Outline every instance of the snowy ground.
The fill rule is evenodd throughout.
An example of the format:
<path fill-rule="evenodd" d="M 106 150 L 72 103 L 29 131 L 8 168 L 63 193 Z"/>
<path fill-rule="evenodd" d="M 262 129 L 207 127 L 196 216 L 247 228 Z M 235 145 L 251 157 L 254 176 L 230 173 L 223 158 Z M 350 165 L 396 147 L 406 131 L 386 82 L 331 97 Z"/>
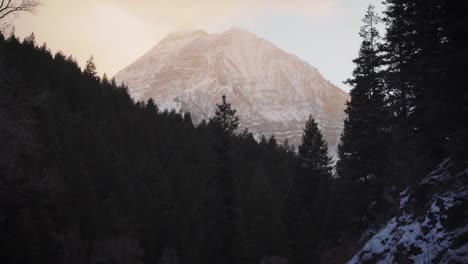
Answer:
<path fill-rule="evenodd" d="M 449 172 L 452 164 L 449 160 L 445 160 L 433 172 L 420 182 L 416 187 L 407 189 L 400 194 L 400 209 L 397 215 L 388 221 L 386 225 L 372 237 L 356 255 L 347 264 L 374 263 L 468 263 L 468 223 L 467 219 L 468 205 L 468 168 L 454 175 Z"/>

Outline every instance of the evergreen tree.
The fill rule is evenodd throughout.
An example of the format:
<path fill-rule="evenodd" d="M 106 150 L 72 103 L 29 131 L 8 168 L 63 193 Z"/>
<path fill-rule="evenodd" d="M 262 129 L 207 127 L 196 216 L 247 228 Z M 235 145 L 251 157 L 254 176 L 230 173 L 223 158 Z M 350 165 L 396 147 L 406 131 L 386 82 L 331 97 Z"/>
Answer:
<path fill-rule="evenodd" d="M 33 46 L 35 46 L 36 42 L 35 34 L 33 33 L 31 33 L 28 37 L 24 38 L 23 43 L 23 44 Z"/>
<path fill-rule="evenodd" d="M 237 110 L 232 108 L 230 103 L 227 103 L 225 94 L 223 95 L 221 104 L 217 104 L 215 115 L 210 121 L 214 126 L 213 130 L 218 141 L 214 145 L 217 155 L 217 171 L 212 180 L 214 191 L 214 195 L 212 199 L 214 214 L 214 222 L 210 242 L 211 248 L 206 249 L 210 252 L 205 262 L 208 263 L 224 263 L 231 264 L 242 263 L 246 261 L 248 247 L 243 227 L 242 213 L 240 208 L 239 185 L 238 175 L 234 174 L 233 159 L 233 144 L 232 137 L 239 124 L 239 118 L 236 114 Z"/>
<path fill-rule="evenodd" d="M 328 183 L 332 176 L 332 172 L 331 159 L 328 155 L 328 149 L 326 144 L 315 120 L 310 116 L 305 126 L 302 139 L 302 143 L 299 147 L 299 166 L 298 173 L 295 174 L 288 194 L 285 220 L 288 232 L 288 237 L 291 257 L 296 264 L 303 264 L 317 261 L 318 244 L 316 242 L 320 240 L 322 221 L 321 215 L 324 211 L 327 202 L 322 199 L 327 196 L 319 191 L 327 189 Z"/>
<path fill-rule="evenodd" d="M 381 41 L 377 28 L 381 20 L 375 10 L 374 6 L 369 5 L 359 34 L 362 40 L 358 58 L 353 61 L 356 66 L 353 72 L 353 77 L 345 82 L 352 86 L 350 93 L 351 100 L 347 104 L 346 112 L 347 116 L 344 122 L 344 129 L 341 136 L 341 141 L 338 147 L 338 153 L 339 159 L 336 168 L 339 180 L 333 190 L 333 208 L 337 209 L 330 221 L 335 226 L 340 223 L 339 234 L 344 237 L 348 234 L 358 231 L 370 223 L 362 217 L 371 202 L 380 200 L 387 185 L 391 187 L 388 170 L 389 126 L 389 114 L 385 101 L 383 59 L 380 49 Z"/>
<path fill-rule="evenodd" d="M 152 98 L 148 99 L 146 106 L 147 111 L 153 114 L 155 114 L 159 112 L 159 110 L 157 106 Z"/>
<path fill-rule="evenodd" d="M 442 128 L 446 131 L 447 135 L 442 135 L 444 144 L 447 148 L 448 156 L 454 157 L 456 161 L 464 166 L 464 162 L 468 159 L 468 122 L 465 121 L 468 114 L 468 79 L 466 76 L 466 69 L 468 69 L 468 41 L 466 36 L 468 36 L 468 17 L 466 13 L 468 9 L 468 1 L 441 1 L 445 5 L 441 8 L 444 12 L 439 12 L 441 19 L 434 18 L 433 20 L 443 24 L 439 27 L 444 29 L 441 41 L 443 44 L 437 57 L 437 64 L 432 69 L 437 68 L 442 81 L 437 87 L 433 87 L 433 92 L 427 94 L 427 98 L 431 98 L 435 100 L 431 105 L 427 112 L 426 116 L 431 116 L 433 121 L 428 130 L 437 131 Z M 442 124 L 436 122 L 441 120 L 446 121 Z M 446 73 L 443 69 L 447 69 Z"/>
<path fill-rule="evenodd" d="M 185 112 L 183 116 L 184 123 L 188 124 L 191 127 L 193 127 L 193 122 L 190 112 Z"/>
<path fill-rule="evenodd" d="M 385 86 L 388 102 L 392 113 L 391 128 L 390 170 L 400 183 L 412 182 L 421 176 L 426 174 L 431 167 L 442 159 L 455 153 L 448 150 L 466 141 L 465 133 L 459 129 L 464 122 L 461 113 L 467 100 L 466 94 L 462 88 L 465 79 L 459 71 L 464 65 L 461 58 L 467 58 L 462 51 L 467 48 L 462 36 L 467 32 L 462 25 L 467 16 L 459 12 L 467 5 L 453 1 L 438 0 L 430 1 L 387 0 L 385 13 L 386 33 L 383 49 L 386 57 L 386 67 Z"/>
<path fill-rule="evenodd" d="M 382 49 L 385 53 L 386 72 L 385 77 L 386 87 L 386 94 L 389 96 L 388 101 L 392 108 L 392 112 L 395 117 L 401 120 L 409 117 L 413 113 L 416 93 L 414 88 L 415 80 L 414 72 L 411 67 L 415 53 L 418 48 L 415 42 L 417 31 L 414 23 L 416 6 L 422 1 L 394 0 L 388 0 L 384 2 L 386 6 L 384 21 L 386 26 L 385 42 L 383 44 Z"/>
<path fill-rule="evenodd" d="M 361 27 L 360 35 L 363 40 L 361 46 L 359 53 L 359 57 L 353 61 L 357 65 L 353 72 L 353 77 L 345 82 L 353 86 L 350 93 L 351 99 L 347 104 L 346 112 L 347 116 L 344 122 L 344 128 L 338 152 L 339 156 L 339 160 L 337 164 L 337 171 L 339 176 L 344 179 L 355 183 L 359 182 L 374 181 L 378 178 L 382 181 L 385 176 L 385 165 L 387 161 L 386 155 L 388 142 L 386 134 L 388 118 L 384 101 L 383 80 L 383 74 L 382 70 L 383 60 L 379 50 L 379 34 L 377 30 L 377 26 L 381 19 L 376 13 L 374 6 L 369 5 L 367 12 L 363 20 L 364 25 Z"/>
<path fill-rule="evenodd" d="M 104 73 L 101 79 L 101 83 L 104 85 L 109 85 L 110 83 L 108 77 L 106 73 Z"/>
<path fill-rule="evenodd" d="M 422 132 L 422 119 L 418 117 L 419 113 L 424 107 L 421 101 L 424 87 L 419 80 L 425 76 L 425 71 L 417 58 L 426 51 L 427 44 L 434 43 L 431 37 L 427 38 L 424 28 L 428 25 L 430 9 L 427 9 L 437 1 L 388 0 L 384 2 L 386 6 L 384 21 L 386 26 L 386 32 L 382 48 L 385 59 L 385 85 L 386 103 L 391 114 L 389 124 L 391 138 L 388 152 L 389 165 L 388 170 L 395 185 L 403 185 L 413 182 L 425 173 L 430 163 L 427 159 L 430 155 L 425 149 L 424 136 Z"/>
<path fill-rule="evenodd" d="M 222 102 L 219 104 L 217 104 L 217 108 L 215 112 L 215 116 L 211 119 L 216 124 L 220 126 L 227 135 L 233 135 L 239 125 L 239 118 L 236 114 L 237 109 L 232 109 L 231 104 L 226 101 L 226 97 L 224 94 L 222 97 Z"/>
<path fill-rule="evenodd" d="M 328 147 L 318 126 L 313 117 L 310 114 L 308 121 L 306 122 L 304 131 L 302 137 L 302 144 L 298 147 L 299 157 L 302 167 L 312 171 L 318 177 L 324 177 L 328 179 L 331 178 L 332 168 L 331 163 L 331 159 L 328 155 Z"/>
<path fill-rule="evenodd" d="M 456 157 L 461 161 L 468 153 L 461 146 L 465 146 L 467 141 L 467 126 L 465 121 L 468 98 L 465 87 L 467 83 L 466 78 L 461 69 L 466 68 L 466 51 L 467 47 L 466 34 L 467 30 L 465 25 L 468 20 L 464 11 L 468 6 L 465 1 L 432 0 L 434 1 L 405 1 L 406 8 L 410 13 L 404 18 L 406 23 L 412 31 L 401 39 L 413 45 L 411 49 L 404 47 L 412 56 L 408 63 L 408 75 L 413 82 L 414 105 L 413 110 L 407 122 L 411 124 L 409 131 L 414 158 L 417 162 L 415 166 L 419 175 L 424 175 L 432 166 L 448 156 Z M 388 15 L 390 19 L 396 15 L 391 12 L 395 5 L 390 2 Z M 393 24 L 389 22 L 389 28 Z"/>
<path fill-rule="evenodd" d="M 85 68 L 83 72 L 86 75 L 95 79 L 99 78 L 98 77 L 97 69 L 95 64 L 94 61 L 94 57 L 91 55 L 89 59 L 87 60 Z"/>

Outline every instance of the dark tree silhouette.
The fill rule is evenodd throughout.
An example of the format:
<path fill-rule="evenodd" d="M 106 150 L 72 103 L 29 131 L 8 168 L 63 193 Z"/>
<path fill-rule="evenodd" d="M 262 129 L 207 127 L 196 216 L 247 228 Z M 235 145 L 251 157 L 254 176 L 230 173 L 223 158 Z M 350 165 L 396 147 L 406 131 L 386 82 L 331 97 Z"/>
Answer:
<path fill-rule="evenodd" d="M 83 71 L 84 74 L 95 79 L 99 78 L 98 77 L 97 68 L 94 61 L 94 57 L 91 55 L 89 59 L 88 59 L 86 63 L 85 68 Z"/>
<path fill-rule="evenodd" d="M 376 13 L 374 6 L 370 5 L 363 21 L 364 25 L 361 29 L 360 35 L 363 40 L 358 58 L 354 60 L 356 67 L 353 72 L 353 78 L 346 82 L 353 87 L 350 93 L 351 99 L 347 104 L 347 117 L 344 122 L 344 129 L 339 147 L 339 160 L 337 164 L 337 171 L 339 176 L 355 183 L 373 181 L 384 178 L 386 174 L 385 169 L 388 139 L 389 116 L 385 105 L 383 75 L 382 67 L 384 63 L 379 47 L 380 36 L 376 28 L 381 20 Z"/>
<path fill-rule="evenodd" d="M 215 112 L 215 116 L 211 120 L 216 124 L 220 125 L 226 134 L 231 135 L 235 132 L 239 125 L 239 118 L 236 114 L 237 110 L 232 108 L 230 102 L 229 104 L 226 100 L 226 96 L 224 94 L 222 97 L 222 102 L 219 104 L 217 104 L 217 108 Z"/>
<path fill-rule="evenodd" d="M 298 172 L 294 175 L 293 180 L 288 193 L 287 199 L 285 221 L 288 232 L 288 243 L 291 251 L 290 254 L 294 263 L 303 264 L 318 261 L 318 242 L 321 236 L 321 228 L 327 201 L 328 186 L 332 176 L 332 172 L 331 159 L 328 155 L 327 143 L 323 140 L 323 136 L 312 116 L 310 116 L 305 126 L 302 138 L 302 143 L 299 147 L 299 167 Z"/>
<path fill-rule="evenodd" d="M 301 166 L 307 169 L 311 170 L 319 176 L 331 177 L 332 166 L 331 165 L 331 159 L 328 155 L 328 147 L 318 126 L 313 117 L 310 115 L 308 120 L 305 125 L 305 127 L 302 138 L 302 144 L 298 147 L 299 154 L 299 158 L 301 162 Z"/>

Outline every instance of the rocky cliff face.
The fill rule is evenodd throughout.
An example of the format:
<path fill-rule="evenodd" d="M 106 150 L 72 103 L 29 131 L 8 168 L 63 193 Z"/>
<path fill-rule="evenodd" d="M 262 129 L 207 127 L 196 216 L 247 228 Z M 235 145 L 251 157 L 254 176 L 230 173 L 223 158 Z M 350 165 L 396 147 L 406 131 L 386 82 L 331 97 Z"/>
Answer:
<path fill-rule="evenodd" d="M 219 34 L 208 34 L 202 31 L 179 32 L 171 34 L 135 62 L 118 73 L 115 77 L 118 82 L 125 82 L 129 88 L 129 92 L 135 100 L 146 100 L 152 97 L 160 108 L 170 108 L 191 113 L 194 121 L 199 122 L 212 116 L 217 103 L 224 93 L 238 111 L 242 126 L 247 127 L 256 135 L 273 135 L 280 140 L 289 139 L 290 143 L 299 145 L 302 131 L 306 120 L 310 114 L 317 120 L 332 151 L 335 151 L 342 129 L 345 105 L 348 98 L 347 94 L 322 77 L 318 70 L 292 54 L 287 53 L 253 34 L 238 28 L 234 28 Z"/>
<path fill-rule="evenodd" d="M 416 186 L 407 189 L 400 194 L 400 203 L 398 212 L 380 229 L 347 264 L 375 263 L 381 264 L 393 263 L 468 263 L 468 169 L 456 172 L 450 160 L 446 160 Z"/>

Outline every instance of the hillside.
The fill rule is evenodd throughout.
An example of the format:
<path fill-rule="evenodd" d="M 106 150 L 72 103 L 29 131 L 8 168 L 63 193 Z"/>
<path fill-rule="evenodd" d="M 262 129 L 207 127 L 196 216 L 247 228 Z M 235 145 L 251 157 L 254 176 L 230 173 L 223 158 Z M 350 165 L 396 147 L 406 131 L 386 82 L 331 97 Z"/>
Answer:
<path fill-rule="evenodd" d="M 231 248 L 234 253 L 244 252 L 251 262 L 257 263 L 268 254 L 285 255 L 287 248 L 282 216 L 289 183 L 296 170 L 296 158 L 293 153 L 273 140 L 257 143 L 251 134 L 244 133 L 226 138 L 215 123 L 211 122 L 195 127 L 190 116 L 167 111 L 159 111 L 153 102 L 142 103 L 132 101 L 125 86 L 117 86 L 113 80 L 101 79 L 91 70 L 81 70 L 73 58 L 59 53 L 52 55 L 45 45 L 38 48 L 31 36 L 21 43 L 14 36 L 5 40 L 0 34 L 0 186 L 0 241 L 1 263 L 164 263 L 167 254 L 186 263 L 217 263 L 227 255 L 218 251 L 227 244 L 223 230 L 235 225 L 242 237 L 244 248 Z M 235 199 L 236 219 L 223 222 L 224 198 Z M 219 182 L 220 175 L 229 175 L 230 183 Z M 230 141 L 228 151 L 223 144 Z M 266 224 L 262 219 L 270 219 Z"/>
<path fill-rule="evenodd" d="M 457 171 L 453 168 L 453 164 L 448 158 L 416 185 L 408 188 L 400 194 L 400 204 L 395 216 L 390 219 L 364 246 L 347 264 L 374 263 L 382 264 L 387 263 L 465 263 L 468 259 L 468 169 Z M 372 230 L 368 230 L 364 233 L 372 233 Z"/>

